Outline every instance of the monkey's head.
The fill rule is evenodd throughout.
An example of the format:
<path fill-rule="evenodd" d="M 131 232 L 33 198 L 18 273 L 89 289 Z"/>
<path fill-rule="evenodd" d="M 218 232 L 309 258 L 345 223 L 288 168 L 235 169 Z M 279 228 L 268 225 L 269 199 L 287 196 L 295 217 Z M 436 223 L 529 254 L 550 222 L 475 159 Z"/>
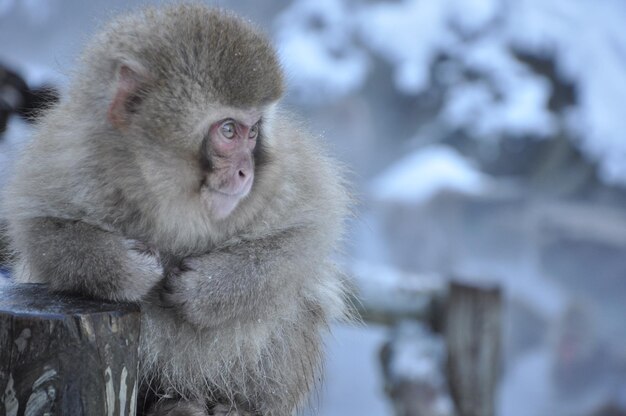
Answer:
<path fill-rule="evenodd" d="M 192 199 L 202 206 L 212 219 L 221 220 L 229 216 L 255 187 L 255 177 L 267 162 L 272 109 L 283 92 L 283 75 L 275 52 L 266 37 L 247 22 L 229 13 L 196 5 L 179 5 L 164 9 L 143 11 L 114 21 L 96 38 L 84 57 L 88 74 L 83 77 L 81 91 L 100 103 L 83 111 L 104 108 L 106 113 L 99 115 L 115 138 L 117 148 L 125 146 L 145 181 L 147 190 L 172 200 L 160 201 L 174 206 L 176 199 Z M 105 79 L 105 85 L 89 83 L 87 77 Z"/>

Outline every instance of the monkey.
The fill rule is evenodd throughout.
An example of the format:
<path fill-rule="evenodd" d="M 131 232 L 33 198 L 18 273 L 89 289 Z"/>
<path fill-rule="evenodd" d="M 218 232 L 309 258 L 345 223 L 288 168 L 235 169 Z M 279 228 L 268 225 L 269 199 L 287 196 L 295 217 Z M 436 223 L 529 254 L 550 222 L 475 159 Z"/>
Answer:
<path fill-rule="evenodd" d="M 3 214 L 15 259 L 14 270 L 16 281 L 47 283 L 50 290 L 115 301 L 139 302 L 142 308 L 139 412 L 150 415 L 242 415 L 285 416 L 302 411 L 323 375 L 323 338 L 331 321 L 348 316 L 347 283 L 335 262 L 352 202 L 344 167 L 333 158 L 323 142 L 280 106 L 285 77 L 275 50 L 265 34 L 253 24 L 225 10 L 190 3 L 143 9 L 121 16 L 106 24 L 86 47 L 71 78 L 67 93 L 39 119 L 32 141 L 25 147 L 3 196 Z"/>

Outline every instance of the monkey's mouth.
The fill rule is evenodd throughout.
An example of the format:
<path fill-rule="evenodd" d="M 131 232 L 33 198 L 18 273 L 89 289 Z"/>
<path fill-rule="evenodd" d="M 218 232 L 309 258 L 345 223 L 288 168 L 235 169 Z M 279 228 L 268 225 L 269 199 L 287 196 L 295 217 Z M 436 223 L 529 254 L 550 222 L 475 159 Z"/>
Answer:
<path fill-rule="evenodd" d="M 208 191 L 212 193 L 217 194 L 223 197 L 237 198 L 239 199 L 243 197 L 244 196 L 244 192 L 234 193 L 230 193 L 214 189 L 207 187 Z"/>
<path fill-rule="evenodd" d="M 211 188 L 207 186 L 202 186 L 201 193 L 202 199 L 205 205 L 214 219 L 221 220 L 226 218 L 233 212 L 239 203 L 249 192 L 229 193 Z"/>

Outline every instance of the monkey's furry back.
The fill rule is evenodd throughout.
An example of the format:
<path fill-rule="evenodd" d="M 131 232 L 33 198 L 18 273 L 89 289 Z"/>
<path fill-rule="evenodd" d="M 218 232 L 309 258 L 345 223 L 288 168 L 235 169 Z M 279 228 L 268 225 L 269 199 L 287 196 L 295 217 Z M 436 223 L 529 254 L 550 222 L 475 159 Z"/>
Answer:
<path fill-rule="evenodd" d="M 18 259 L 15 268 L 19 281 L 50 282 L 48 276 L 32 274 L 23 254 L 34 245 L 26 240 L 25 224 L 34 219 L 44 217 L 78 221 L 153 245 L 173 259 L 233 248 L 243 244 L 262 244 L 266 236 L 289 239 L 298 232 L 297 252 L 282 248 L 275 253 L 278 264 L 269 264 L 275 274 L 273 293 L 261 293 L 253 301 L 262 314 L 225 327 L 197 329 L 170 311 L 159 308 L 156 292 L 143 301 L 141 363 L 144 384 L 157 393 L 192 399 L 224 394 L 229 399 L 263 403 L 258 410 L 267 415 L 287 415 L 301 403 L 320 377 L 322 334 L 331 320 L 345 316 L 344 281 L 329 258 L 338 247 L 350 200 L 339 164 L 329 157 L 320 140 L 311 136 L 279 110 L 275 111 L 264 145 L 268 163 L 255 180 L 253 191 L 230 219 L 217 223 L 208 219 L 188 197 L 177 193 L 183 174 L 167 164 L 168 155 L 156 152 L 145 140 L 123 140 L 106 121 L 106 107 L 111 98 L 110 84 L 114 81 L 114 62 L 119 59 L 154 59 L 163 66 L 162 71 L 177 71 L 169 66 L 190 65 L 181 54 L 171 51 L 165 59 L 153 56 L 149 39 L 144 41 L 145 48 L 135 47 L 128 39 L 161 24 L 160 37 L 167 39 L 165 29 L 174 27 L 182 19 L 219 20 L 223 12 L 187 4 L 160 11 L 149 10 L 125 17 L 108 26 L 88 49 L 71 84 L 69 95 L 43 116 L 32 141 L 25 150 L 3 197 L 3 213 L 9 224 L 9 234 Z M 252 85 L 248 94 L 241 94 L 238 84 L 207 86 L 227 93 L 233 104 L 246 105 L 248 100 L 276 96 L 280 91 L 266 91 L 261 84 Z M 183 124 L 194 110 L 193 105 L 163 109 L 178 114 L 176 121 Z M 277 71 L 255 60 L 258 70 Z M 193 102 L 198 91 L 192 90 L 189 97 Z M 157 130 L 161 121 L 153 120 Z"/>

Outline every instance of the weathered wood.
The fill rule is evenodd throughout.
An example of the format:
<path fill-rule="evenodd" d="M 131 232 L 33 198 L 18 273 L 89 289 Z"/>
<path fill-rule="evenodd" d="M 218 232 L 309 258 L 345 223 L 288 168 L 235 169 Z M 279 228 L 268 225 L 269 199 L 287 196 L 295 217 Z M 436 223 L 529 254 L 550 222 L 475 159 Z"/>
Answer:
<path fill-rule="evenodd" d="M 499 289 L 465 285 L 460 283 L 451 283 L 446 310 L 445 338 L 448 350 L 448 376 L 451 393 L 460 416 L 494 416 L 495 394 L 498 380 L 501 349 L 501 314 L 502 308 L 501 293 Z"/>
<path fill-rule="evenodd" d="M 86 300 L 49 292 L 44 285 L 22 284 L 18 285 L 0 285 L 0 414 L 10 416 L 60 415 L 111 416 L 135 415 L 136 409 L 139 329 L 140 325 L 139 306 L 131 304 L 120 304 Z"/>

